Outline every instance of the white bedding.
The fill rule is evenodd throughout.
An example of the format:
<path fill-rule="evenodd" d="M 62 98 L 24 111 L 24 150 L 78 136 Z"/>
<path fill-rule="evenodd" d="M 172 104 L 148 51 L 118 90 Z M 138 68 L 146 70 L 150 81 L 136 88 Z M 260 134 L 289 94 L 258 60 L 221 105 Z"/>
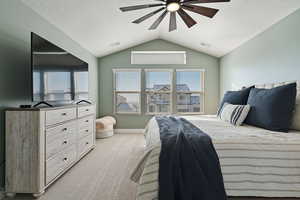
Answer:
<path fill-rule="evenodd" d="M 219 156 L 226 189 L 229 196 L 253 196 L 276 197 L 300 197 L 300 132 L 294 131 L 287 133 L 274 132 L 251 126 L 246 126 L 235 127 L 225 122 L 221 121 L 215 116 L 189 116 L 184 117 L 212 137 L 214 145 Z"/>
<path fill-rule="evenodd" d="M 284 133 L 271 131 L 264 129 L 252 126 L 246 125 L 236 127 L 228 123 L 222 121 L 214 115 L 206 115 L 202 116 L 181 116 L 186 119 L 192 123 L 206 133 L 210 135 L 215 143 L 245 143 L 266 144 L 264 143 L 273 144 L 300 144 L 300 131 L 291 131 L 288 133 Z M 300 151 L 300 145 L 299 148 Z"/>
<path fill-rule="evenodd" d="M 226 191 L 229 196 L 252 196 L 275 197 L 300 197 L 300 132 L 294 131 L 287 133 L 274 132 L 259 128 L 248 126 L 235 127 L 227 123 L 220 120 L 215 116 L 182 116 L 186 119 L 212 137 L 213 142 L 220 159 L 225 185 Z M 159 164 L 160 142 L 158 125 L 153 117 L 149 123 L 145 133 L 146 141 L 146 153 L 144 157 L 133 174 L 132 179 L 139 183 L 137 198 L 139 200 L 157 199 L 158 193 L 158 174 Z"/>

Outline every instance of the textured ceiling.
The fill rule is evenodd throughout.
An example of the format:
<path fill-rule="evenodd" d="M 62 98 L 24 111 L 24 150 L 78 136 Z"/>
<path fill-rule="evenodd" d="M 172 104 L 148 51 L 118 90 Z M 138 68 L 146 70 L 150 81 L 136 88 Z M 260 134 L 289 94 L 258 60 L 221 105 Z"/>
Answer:
<path fill-rule="evenodd" d="M 152 8 L 122 13 L 118 7 L 151 3 L 157 3 L 157 1 L 151 0 L 48 0 L 21 0 L 28 6 L 64 32 L 71 38 L 77 42 L 96 56 L 103 56 L 158 38 L 172 42 L 215 56 L 220 57 L 228 53 L 255 36 L 295 11 L 300 8 L 300 0 L 232 0 L 228 3 L 217 3 L 201 4 L 204 6 L 216 8 L 220 9 L 215 18 L 211 19 L 189 12 L 192 17 L 199 23 L 189 30 L 178 16 L 178 30 L 169 33 L 168 30 L 169 17 L 166 17 L 157 30 L 153 31 L 147 30 L 153 22 L 159 16 L 157 15 L 138 25 L 130 22 L 158 8 Z"/>

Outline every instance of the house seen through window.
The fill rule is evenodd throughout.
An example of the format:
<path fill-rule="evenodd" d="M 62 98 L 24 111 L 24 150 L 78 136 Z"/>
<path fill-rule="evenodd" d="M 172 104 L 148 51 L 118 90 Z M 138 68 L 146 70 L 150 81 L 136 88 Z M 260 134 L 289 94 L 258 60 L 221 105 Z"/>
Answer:
<path fill-rule="evenodd" d="M 114 70 L 115 92 L 114 96 L 115 100 L 115 112 L 118 113 L 126 113 L 130 114 L 139 113 L 141 112 L 141 105 L 140 101 L 141 93 L 141 70 L 138 70 L 131 69 L 127 70 Z"/>
<path fill-rule="evenodd" d="M 145 88 L 146 96 L 146 101 L 147 113 L 169 113 L 171 112 L 172 90 L 172 71 L 170 70 L 145 70 L 146 90 Z"/>
<path fill-rule="evenodd" d="M 176 70 L 176 97 L 177 95 L 176 109 L 178 113 L 199 113 L 203 112 L 204 93 L 203 82 L 203 71 L 195 70 Z"/>
<path fill-rule="evenodd" d="M 144 69 L 143 71 L 140 69 L 114 69 L 114 78 L 115 86 L 114 90 L 115 106 L 115 113 L 135 114 L 139 114 L 143 111 L 148 114 L 166 114 L 177 113 L 186 114 L 190 113 L 200 114 L 204 112 L 204 70 L 198 69 L 178 69 L 174 70 L 170 69 Z M 142 72 L 144 76 L 144 83 L 141 82 Z M 140 102 L 142 98 L 144 102 Z"/>

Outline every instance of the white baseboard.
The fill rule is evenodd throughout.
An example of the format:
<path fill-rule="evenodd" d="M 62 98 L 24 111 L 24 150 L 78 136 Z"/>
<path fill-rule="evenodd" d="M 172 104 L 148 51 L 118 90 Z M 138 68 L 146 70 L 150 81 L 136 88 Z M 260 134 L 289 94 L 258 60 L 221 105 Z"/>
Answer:
<path fill-rule="evenodd" d="M 113 131 L 117 134 L 125 134 L 123 133 L 127 134 L 131 134 L 129 133 L 134 134 L 142 134 L 144 133 L 144 129 L 116 129 Z"/>

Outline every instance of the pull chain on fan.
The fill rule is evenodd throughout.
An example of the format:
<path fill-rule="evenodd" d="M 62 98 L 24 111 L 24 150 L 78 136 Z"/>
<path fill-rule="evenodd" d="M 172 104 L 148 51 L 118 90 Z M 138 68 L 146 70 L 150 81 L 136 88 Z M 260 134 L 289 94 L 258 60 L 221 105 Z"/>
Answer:
<path fill-rule="evenodd" d="M 119 9 L 123 12 L 131 11 L 149 8 L 156 7 L 162 7 L 147 14 L 132 22 L 138 24 L 142 22 L 163 11 L 163 12 L 154 22 L 150 27 L 149 30 L 155 30 L 161 23 L 168 13 L 170 13 L 169 32 L 173 31 L 177 29 L 176 12 L 187 26 L 189 29 L 197 23 L 185 10 L 196 13 L 202 15 L 206 17 L 212 18 L 216 15 L 219 10 L 217 9 L 206 7 L 194 5 L 194 4 L 209 3 L 213 3 L 230 2 L 230 0 L 173 0 L 155 0 L 163 3 L 150 4 L 131 6 L 126 7 L 122 7 Z"/>

